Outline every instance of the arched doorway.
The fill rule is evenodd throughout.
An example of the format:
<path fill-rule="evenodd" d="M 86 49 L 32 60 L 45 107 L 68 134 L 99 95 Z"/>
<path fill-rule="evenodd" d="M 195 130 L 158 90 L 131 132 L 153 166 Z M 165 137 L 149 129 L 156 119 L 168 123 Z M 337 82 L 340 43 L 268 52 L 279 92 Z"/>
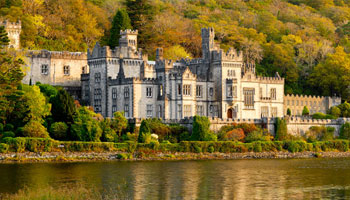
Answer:
<path fill-rule="evenodd" d="M 231 118 L 232 120 L 233 116 L 233 109 L 231 108 L 229 108 L 227 112 L 227 118 Z"/>

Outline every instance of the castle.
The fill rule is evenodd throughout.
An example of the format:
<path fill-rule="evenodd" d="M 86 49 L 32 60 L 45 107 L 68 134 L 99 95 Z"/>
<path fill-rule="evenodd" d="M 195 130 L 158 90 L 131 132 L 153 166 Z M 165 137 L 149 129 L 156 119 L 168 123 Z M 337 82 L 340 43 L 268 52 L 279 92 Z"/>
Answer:
<path fill-rule="evenodd" d="M 38 51 L 27 51 L 28 69 L 22 83 L 31 84 L 38 82 L 64 87 L 76 99 L 80 100 L 93 107 L 95 111 L 106 117 L 111 117 L 115 111 L 124 111 L 126 118 L 133 118 L 159 117 L 165 119 L 180 119 L 196 115 L 229 119 L 258 119 L 262 117 L 281 117 L 286 115 L 287 109 L 291 109 L 292 115 L 301 115 L 303 105 L 309 106 L 310 114 L 317 112 L 326 112 L 330 107 L 341 103 L 341 98 L 288 95 L 284 95 L 284 80 L 276 73 L 275 77 L 256 77 L 254 64 L 244 63 L 242 53 L 231 48 L 226 52 L 219 47 L 214 41 L 214 28 L 206 28 L 201 30 L 202 38 L 202 58 L 174 61 L 163 59 L 163 52 L 161 48 L 157 49 L 156 61 L 149 61 L 147 55 L 137 48 L 137 38 L 138 32 L 130 30 L 121 31 L 121 37 L 119 41 L 119 47 L 112 49 L 106 46 L 102 47 L 97 43 L 92 52 L 67 52 L 42 50 Z M 0 22 L 0 26 L 4 26 L 10 40 L 9 46 L 18 50 L 20 49 L 21 22 L 10 22 L 5 20 Z"/>
<path fill-rule="evenodd" d="M 166 119 L 179 119 L 196 115 L 223 118 L 247 118 L 254 119 L 264 117 L 283 117 L 284 80 L 276 73 L 275 77 L 264 77 L 256 76 L 254 64 L 244 63 L 242 53 L 231 48 L 226 52 L 219 47 L 214 41 L 214 28 L 203 28 L 201 32 L 202 38 L 202 58 L 192 59 L 182 59 L 178 61 L 174 61 L 163 59 L 163 49 L 157 49 L 156 61 L 148 61 L 147 55 L 143 54 L 141 49 L 137 49 L 137 31 L 128 30 L 122 31 L 118 47 L 111 49 L 107 46 L 102 47 L 97 43 L 92 52 L 88 51 L 88 57 L 89 73 L 82 75 L 82 98 L 92 106 L 95 111 L 106 117 L 112 117 L 115 111 L 124 111 L 126 118 L 145 118 L 156 117 Z"/>

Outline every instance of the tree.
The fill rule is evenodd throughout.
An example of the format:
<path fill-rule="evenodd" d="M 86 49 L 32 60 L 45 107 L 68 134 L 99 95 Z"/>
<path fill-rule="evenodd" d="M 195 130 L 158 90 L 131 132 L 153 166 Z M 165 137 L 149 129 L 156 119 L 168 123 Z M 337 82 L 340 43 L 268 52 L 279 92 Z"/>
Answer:
<path fill-rule="evenodd" d="M 179 45 L 175 45 L 166 50 L 164 54 L 164 58 L 172 60 L 180 60 L 182 58 L 186 58 L 191 59 L 192 57 L 183 47 Z"/>
<path fill-rule="evenodd" d="M 325 60 L 321 62 L 315 67 L 310 76 L 309 81 L 310 85 L 318 89 L 319 93 L 326 96 L 330 96 L 337 95 L 341 97 L 346 100 L 350 98 L 350 87 L 349 89 L 350 81 L 350 55 L 344 52 L 344 50 L 342 47 L 338 46 L 333 54 L 329 54 Z"/>
<path fill-rule="evenodd" d="M 199 116 L 195 115 L 193 119 L 193 127 L 192 131 L 191 140 L 198 141 L 216 141 L 217 139 L 216 135 L 213 134 L 210 130 L 210 122 L 208 118 L 204 116 Z"/>
<path fill-rule="evenodd" d="M 126 0 L 125 6 L 126 4 L 127 11 L 131 20 L 132 26 L 133 27 L 136 29 L 141 30 L 145 24 L 153 18 L 153 8 L 151 4 L 150 5 L 149 0 Z"/>
<path fill-rule="evenodd" d="M 288 136 L 287 124 L 286 123 L 285 119 L 276 118 L 275 131 L 275 140 L 280 141 L 286 140 Z"/>
<path fill-rule="evenodd" d="M 114 17 L 112 22 L 112 26 L 110 30 L 110 34 L 108 42 L 108 44 L 111 48 L 115 48 L 119 44 L 120 32 L 121 30 L 132 29 L 131 22 L 128 14 L 125 9 L 118 9 L 118 10 Z"/>
<path fill-rule="evenodd" d="M 8 37 L 8 35 L 6 31 L 4 26 L 0 26 L 0 47 L 6 46 L 8 45 L 10 41 Z"/>
<path fill-rule="evenodd" d="M 287 110 L 287 115 L 290 116 L 291 116 L 291 109 L 289 107 Z"/>
<path fill-rule="evenodd" d="M 308 116 L 309 114 L 309 110 L 307 106 L 304 106 L 304 107 L 302 111 L 302 115 L 304 116 Z"/>
<path fill-rule="evenodd" d="M 46 138 L 50 138 L 49 134 L 46 129 L 40 122 L 34 120 L 30 120 L 23 128 L 23 135 L 26 137 L 37 137 Z"/>
<path fill-rule="evenodd" d="M 124 113 L 125 112 L 115 112 L 114 115 L 114 117 L 112 121 L 112 127 L 114 130 L 118 135 L 120 137 L 123 131 L 127 128 L 128 124 L 128 120 L 125 118 Z"/>
<path fill-rule="evenodd" d="M 5 46 L 9 44 L 9 40 L 7 36 L 6 30 L 2 27 L 0 30 L 0 119 L 4 125 L 8 119 L 12 119 L 10 117 L 14 109 L 15 104 L 18 102 L 21 97 L 23 92 L 18 88 L 20 86 L 22 78 L 25 76 L 22 70 L 22 66 L 24 65 L 24 61 L 18 56 L 17 52 L 12 52 L 8 49 L 4 50 Z"/>
<path fill-rule="evenodd" d="M 347 122 L 341 126 L 340 133 L 339 137 L 342 139 L 350 139 L 350 123 Z"/>
<path fill-rule="evenodd" d="M 79 108 L 74 116 L 73 120 L 73 124 L 71 126 L 71 138 L 69 138 L 73 140 L 84 141 L 94 141 L 99 142 L 102 134 L 102 131 L 97 120 L 98 115 L 92 111 L 87 108 L 88 107 L 83 107 L 83 106 Z"/>
<path fill-rule="evenodd" d="M 59 140 L 66 140 L 67 138 L 68 127 L 66 123 L 62 122 L 56 122 L 52 124 L 50 128 L 50 134 L 52 138 Z"/>
<path fill-rule="evenodd" d="M 146 134 L 150 134 L 151 133 L 151 129 L 147 120 L 142 120 L 139 132 L 138 141 L 138 142 L 143 143 L 144 141 L 145 136 Z"/>
<path fill-rule="evenodd" d="M 51 98 L 50 101 L 52 105 L 52 116 L 54 120 L 54 121 L 58 122 L 59 121 L 63 121 L 67 123 L 71 123 L 73 121 L 73 117 L 76 112 L 76 106 L 74 102 L 74 99 L 63 89 L 59 89 L 57 95 Z"/>
<path fill-rule="evenodd" d="M 340 116 L 343 117 L 350 117 L 350 104 L 346 101 L 342 104 L 338 105 L 339 110 L 340 108 L 341 114 Z"/>
<path fill-rule="evenodd" d="M 25 118 L 22 120 L 26 121 L 30 121 L 32 120 L 43 123 L 43 118 L 44 118 L 50 115 L 51 108 L 51 104 L 48 103 L 45 97 L 40 91 L 39 87 L 35 85 L 33 86 L 24 85 L 23 84 L 22 89 L 24 92 L 23 96 L 22 101 L 27 109 L 27 113 Z M 24 111 L 20 111 L 18 112 L 22 112 Z"/>
<path fill-rule="evenodd" d="M 336 106 L 332 106 L 329 111 L 329 114 L 337 118 L 341 115 L 341 110 Z"/>
<path fill-rule="evenodd" d="M 112 123 L 110 119 L 108 118 L 107 118 L 102 121 L 101 120 L 100 126 L 102 130 L 102 135 L 101 140 L 107 142 L 117 142 L 118 140 L 118 136 L 115 131 L 112 127 Z"/>

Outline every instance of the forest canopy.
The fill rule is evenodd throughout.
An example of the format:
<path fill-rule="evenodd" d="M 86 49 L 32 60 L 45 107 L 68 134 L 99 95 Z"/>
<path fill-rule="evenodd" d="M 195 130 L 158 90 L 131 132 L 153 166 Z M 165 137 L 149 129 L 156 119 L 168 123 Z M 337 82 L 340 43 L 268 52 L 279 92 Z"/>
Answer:
<path fill-rule="evenodd" d="M 193 57 L 201 57 L 201 47 L 200 28 L 205 27 L 214 27 L 216 35 L 215 40 L 221 43 L 221 47 L 226 50 L 231 46 L 243 51 L 245 60 L 256 63 L 258 75 L 273 76 L 276 71 L 286 79 L 285 93 L 340 96 L 345 100 L 350 100 L 350 66 L 347 62 L 349 58 L 350 48 L 350 0 L 209 0 L 103 0 L 0 0 L 0 17 L 13 21 L 22 20 L 21 44 L 23 48 L 30 49 L 64 50 L 71 51 L 85 51 L 93 46 L 98 41 L 103 45 L 109 44 L 111 34 L 116 35 L 111 29 L 113 20 L 118 10 L 126 11 L 130 19 L 131 27 L 139 30 L 138 44 L 154 60 L 156 47 L 162 47 L 166 58 L 176 59 L 180 56 Z"/>

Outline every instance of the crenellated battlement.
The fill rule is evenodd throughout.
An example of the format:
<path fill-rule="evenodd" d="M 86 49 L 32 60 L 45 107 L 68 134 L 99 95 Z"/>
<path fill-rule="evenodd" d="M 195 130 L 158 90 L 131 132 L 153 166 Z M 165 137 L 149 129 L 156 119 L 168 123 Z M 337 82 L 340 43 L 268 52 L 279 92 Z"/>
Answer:
<path fill-rule="evenodd" d="M 5 26 L 6 29 L 20 29 L 21 31 L 21 21 L 13 22 L 8 21 L 10 20 L 3 20 L 5 21 L 0 21 L 0 26 Z"/>
<path fill-rule="evenodd" d="M 262 83 L 274 83 L 279 84 L 277 83 L 282 83 L 284 82 L 284 78 L 278 77 L 266 77 L 256 76 L 256 80 L 257 80 Z"/>
<path fill-rule="evenodd" d="M 320 96 L 306 95 L 292 94 L 288 94 L 284 96 L 286 97 L 284 98 L 291 98 L 295 99 L 293 98 L 308 99 L 321 100 L 326 97 Z"/>
<path fill-rule="evenodd" d="M 132 34 L 136 34 L 137 35 L 138 34 L 138 30 L 135 30 L 127 29 L 125 30 L 120 30 L 120 35 Z"/>
<path fill-rule="evenodd" d="M 62 59 L 81 60 L 86 60 L 87 58 L 87 53 L 83 52 L 77 52 L 59 51 L 51 51 L 43 50 L 39 51 L 31 50 L 33 51 L 28 51 L 29 56 L 33 57 L 34 58 L 45 58 Z"/>

